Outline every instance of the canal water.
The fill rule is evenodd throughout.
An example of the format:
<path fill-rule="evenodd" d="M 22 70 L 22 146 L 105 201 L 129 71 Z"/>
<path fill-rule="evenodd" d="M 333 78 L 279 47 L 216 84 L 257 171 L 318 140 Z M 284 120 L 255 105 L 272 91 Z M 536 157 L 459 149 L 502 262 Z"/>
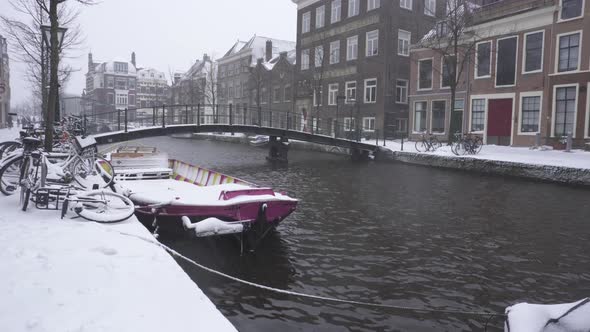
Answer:
<path fill-rule="evenodd" d="M 207 266 L 249 281 L 293 291 L 346 299 L 396 305 L 474 311 L 503 311 L 505 307 L 517 302 L 568 302 L 590 296 L 590 191 L 586 189 L 456 171 L 451 171 L 393 163 L 352 163 L 339 156 L 311 152 L 291 151 L 289 166 L 274 167 L 265 162 L 266 150 L 238 144 L 159 137 L 141 140 L 142 144 L 156 146 L 173 157 L 284 191 L 301 200 L 297 211 L 283 222 L 261 245 L 256 252 L 240 256 L 238 244 L 228 240 L 191 240 L 167 237 L 162 240 L 185 255 Z M 425 314 L 317 301 L 278 294 L 254 288 L 221 278 L 180 262 L 184 269 L 231 322 L 241 331 L 462 331 L 483 330 L 487 317 L 474 317 L 448 314 Z M 492 319 L 490 330 L 501 330 L 502 319 Z"/>

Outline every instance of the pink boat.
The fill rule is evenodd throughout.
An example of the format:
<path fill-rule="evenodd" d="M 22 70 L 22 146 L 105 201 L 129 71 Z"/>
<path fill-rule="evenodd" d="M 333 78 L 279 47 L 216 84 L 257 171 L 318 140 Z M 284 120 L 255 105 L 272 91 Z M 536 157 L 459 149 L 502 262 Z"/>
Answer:
<path fill-rule="evenodd" d="M 218 235 L 254 233 L 254 237 L 257 242 L 295 210 L 298 200 L 268 188 L 259 187 L 246 181 L 217 172 L 176 160 L 169 160 L 166 154 L 157 152 L 155 148 L 137 147 L 122 147 L 108 155 L 115 170 L 117 191 L 127 196 L 135 203 L 138 215 L 151 216 L 156 229 L 165 222 L 182 222 L 183 229 L 199 237 Z"/>

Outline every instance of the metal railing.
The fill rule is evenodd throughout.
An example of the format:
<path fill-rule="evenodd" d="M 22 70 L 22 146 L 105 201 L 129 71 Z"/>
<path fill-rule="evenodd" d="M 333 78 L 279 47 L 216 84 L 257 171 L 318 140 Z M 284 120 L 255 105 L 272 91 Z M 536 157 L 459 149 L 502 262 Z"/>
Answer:
<path fill-rule="evenodd" d="M 472 14 L 471 21 L 472 24 L 477 24 L 493 20 L 502 17 L 512 15 L 526 11 L 549 6 L 555 5 L 557 0 L 503 0 L 501 1 L 482 6 L 474 10 Z"/>
<path fill-rule="evenodd" d="M 119 131 L 127 132 L 142 128 L 159 127 L 164 128 L 176 125 L 194 125 L 199 126 L 216 125 L 241 126 L 254 126 L 301 132 L 356 141 L 360 141 L 364 138 L 382 138 L 383 133 L 373 128 L 363 128 L 362 124 L 363 120 L 358 114 L 352 116 L 330 117 L 322 118 L 304 114 L 300 112 L 292 112 L 257 106 L 237 107 L 231 104 L 221 105 L 166 105 L 148 108 L 136 108 L 122 109 L 83 116 L 84 126 L 88 134 L 95 134 Z M 231 133 L 231 127 L 225 130 Z"/>

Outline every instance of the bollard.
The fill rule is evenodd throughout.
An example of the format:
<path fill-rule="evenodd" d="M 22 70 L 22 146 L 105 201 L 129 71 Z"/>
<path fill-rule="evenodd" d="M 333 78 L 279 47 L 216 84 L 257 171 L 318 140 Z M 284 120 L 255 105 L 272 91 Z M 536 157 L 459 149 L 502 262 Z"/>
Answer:
<path fill-rule="evenodd" d="M 565 152 L 571 152 L 573 140 L 572 135 L 573 134 L 569 133 L 566 138 L 566 148 Z"/>
<path fill-rule="evenodd" d="M 402 133 L 401 140 L 401 151 L 404 151 L 403 146 L 404 148 L 404 137 Z"/>
<path fill-rule="evenodd" d="M 535 138 L 535 145 L 534 147 L 535 149 L 540 147 L 541 143 L 541 135 L 540 133 L 536 133 Z"/>

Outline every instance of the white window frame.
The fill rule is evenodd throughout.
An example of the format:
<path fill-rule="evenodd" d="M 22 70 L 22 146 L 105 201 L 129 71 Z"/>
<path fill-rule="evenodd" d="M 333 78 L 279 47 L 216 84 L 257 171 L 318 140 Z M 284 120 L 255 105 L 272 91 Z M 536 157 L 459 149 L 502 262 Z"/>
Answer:
<path fill-rule="evenodd" d="M 413 102 L 412 115 L 412 133 L 415 134 L 420 134 L 424 132 L 425 131 L 427 132 L 429 127 L 428 118 L 428 112 L 429 114 L 428 107 L 428 101 L 426 100 L 417 100 Z M 416 111 L 416 104 L 418 104 L 419 103 L 424 103 L 425 105 L 425 110 L 424 108 L 425 116 L 425 130 L 423 131 L 417 131 L 416 128 L 416 121 L 415 117 Z"/>
<path fill-rule="evenodd" d="M 408 104 L 409 85 L 409 80 L 403 79 L 397 79 L 396 82 L 396 104 Z M 405 93 L 405 102 L 403 101 L 398 101 L 399 94 L 398 92 L 398 88 L 404 88 L 406 92 Z M 398 85 L 399 80 L 400 81 L 404 81 L 406 83 L 405 87 L 402 87 Z"/>
<path fill-rule="evenodd" d="M 362 131 L 365 132 L 375 132 L 376 124 L 376 118 L 374 117 L 363 117 L 362 120 Z M 366 122 L 367 120 L 369 123 L 369 127 L 365 126 Z M 371 126 L 370 125 L 371 121 L 373 124 L 373 129 L 370 129 Z"/>
<path fill-rule="evenodd" d="M 441 68 L 440 73 L 440 77 L 439 88 L 442 90 L 446 90 L 451 88 L 451 86 L 443 86 L 443 82 L 444 66 L 444 58 L 454 56 L 454 54 L 452 54 L 445 56 L 446 55 L 441 56 L 441 60 L 440 67 Z M 456 73 L 455 71 L 456 76 L 455 79 L 457 84 L 458 72 L 456 68 Z M 457 63 L 457 67 L 459 64 L 460 63 Z"/>
<path fill-rule="evenodd" d="M 410 53 L 411 36 L 411 32 L 406 30 L 398 29 L 398 47 L 397 54 L 401 56 L 409 57 Z M 401 33 L 406 34 L 407 34 L 409 38 L 407 39 L 401 38 Z M 402 51 L 401 53 L 400 51 L 400 41 L 402 41 L 404 47 L 402 47 Z M 404 43 L 407 42 L 407 45 Z M 403 51 L 407 51 L 404 53 Z"/>
<path fill-rule="evenodd" d="M 367 12 L 373 10 L 380 8 L 380 0 L 367 0 Z"/>
<path fill-rule="evenodd" d="M 365 53 L 366 57 L 377 56 L 379 53 L 379 29 L 375 30 L 374 30 L 366 32 L 366 44 Z M 369 34 L 375 33 L 376 31 L 376 38 L 369 39 Z M 375 43 L 376 41 L 377 48 L 377 52 L 373 53 Z M 369 48 L 369 44 L 371 44 L 372 48 Z"/>
<path fill-rule="evenodd" d="M 321 67 L 324 61 L 324 49 L 323 45 L 319 45 L 321 46 L 316 46 L 314 49 L 314 65 L 316 68 Z"/>
<path fill-rule="evenodd" d="M 424 14 L 430 16 L 435 17 L 436 15 L 436 0 L 424 0 Z M 430 3 L 430 7 L 429 5 Z"/>
<path fill-rule="evenodd" d="M 332 64 L 336 64 L 340 62 L 340 40 L 335 40 L 337 41 L 330 42 L 330 50 L 329 63 Z"/>
<path fill-rule="evenodd" d="M 309 11 L 302 14 L 302 25 L 301 29 L 302 33 L 303 34 L 307 33 L 311 31 L 311 12 Z"/>
<path fill-rule="evenodd" d="M 582 2 L 581 11 L 581 15 L 576 17 L 565 19 L 561 19 L 562 16 L 563 0 L 560 0 L 559 3 L 558 19 L 557 21 L 558 23 L 571 21 L 574 20 L 579 19 L 584 17 L 585 11 L 586 0 L 581 0 Z"/>
<path fill-rule="evenodd" d="M 346 131 L 350 132 L 355 130 L 356 128 L 356 118 L 352 117 L 347 117 L 343 118 L 343 126 L 344 131 Z"/>
<path fill-rule="evenodd" d="M 515 87 L 517 84 L 518 72 L 519 60 L 518 62 L 519 56 L 519 36 L 517 35 L 513 35 L 511 36 L 504 37 L 496 40 L 496 60 L 495 71 L 496 73 L 494 81 L 494 87 L 496 88 Z M 515 57 L 514 62 L 515 60 L 514 80 L 514 84 L 508 85 L 497 85 L 498 77 L 498 61 L 499 57 L 497 53 L 498 53 L 498 46 L 500 41 L 508 39 L 513 39 L 511 38 L 516 38 L 516 49 Z"/>
<path fill-rule="evenodd" d="M 413 0 L 400 0 L 400 8 L 403 8 L 411 11 L 413 6 Z"/>
<path fill-rule="evenodd" d="M 532 91 L 528 92 L 521 92 L 519 98 L 519 105 L 518 124 L 517 122 L 518 128 L 518 132 L 517 130 L 518 135 L 531 135 L 533 136 L 541 132 L 541 128 L 543 109 L 543 91 Z M 523 110 L 523 101 L 525 97 L 539 97 L 539 115 L 538 132 L 522 132 L 523 116 L 522 118 Z"/>
<path fill-rule="evenodd" d="M 363 100 L 365 104 L 375 104 L 377 101 L 377 92 L 378 82 L 377 78 L 371 78 L 369 79 L 365 79 L 364 82 L 364 93 Z M 368 96 L 367 92 L 367 88 L 373 88 L 375 92 L 374 95 L 374 100 L 368 100 L 367 97 Z M 366 84 L 370 81 L 375 81 L 375 85 L 373 86 L 369 86 Z"/>
<path fill-rule="evenodd" d="M 322 106 L 323 92 L 323 88 L 320 88 L 319 93 L 319 98 L 317 98 L 317 95 L 318 89 L 313 88 L 313 107 L 318 107 Z"/>
<path fill-rule="evenodd" d="M 323 28 L 325 25 L 325 5 L 324 5 L 317 7 L 315 11 L 316 18 L 315 23 L 315 27 L 316 29 Z"/>
<path fill-rule="evenodd" d="M 339 83 L 333 83 L 328 85 L 328 105 L 331 106 L 336 106 L 338 93 L 339 89 Z"/>
<path fill-rule="evenodd" d="M 432 57 L 428 58 L 418 59 L 418 78 L 416 81 L 417 87 L 417 91 L 430 91 L 433 89 L 434 77 L 434 59 L 435 58 Z M 424 61 L 427 61 L 430 60 L 432 65 L 431 68 L 431 86 L 428 88 L 420 88 L 420 63 Z"/>
<path fill-rule="evenodd" d="M 342 0 L 333 0 L 331 3 L 331 24 L 341 21 L 342 4 Z M 335 4 L 339 4 L 336 7 Z"/>
<path fill-rule="evenodd" d="M 577 123 L 579 96 L 580 92 L 579 89 L 580 83 L 574 83 L 570 84 L 562 84 L 553 86 L 552 110 L 551 133 L 551 137 L 555 137 L 556 107 L 557 103 L 556 94 L 557 88 L 576 87 L 576 97 L 574 105 L 576 105 L 574 117 L 573 132 L 573 136 L 575 139 L 577 128 Z"/>
<path fill-rule="evenodd" d="M 301 51 L 301 56 L 300 54 L 301 60 L 301 70 L 308 70 L 310 66 L 310 49 L 305 49 Z M 303 60 L 306 59 L 306 61 Z"/>
<path fill-rule="evenodd" d="M 356 102 L 358 99 L 358 85 L 357 81 L 349 81 L 345 82 L 345 102 L 346 104 L 350 104 L 354 103 L 352 101 L 348 99 L 349 94 L 349 90 L 354 90 L 355 92 L 355 97 L 354 101 Z M 351 84 L 354 83 L 354 88 L 349 87 L 350 83 Z"/>
<path fill-rule="evenodd" d="M 469 109 L 469 132 L 478 133 L 478 134 L 482 134 L 486 133 L 487 129 L 487 119 L 489 103 L 489 99 L 485 97 L 481 96 L 471 96 L 470 100 Z M 473 123 L 473 101 L 476 100 L 483 100 L 484 102 L 484 117 L 483 130 L 474 131 L 472 127 Z M 487 133 L 485 136 L 487 139 Z"/>
<path fill-rule="evenodd" d="M 434 135 L 445 135 L 446 129 L 447 104 L 448 106 L 449 102 L 449 101 L 445 99 L 434 99 L 430 101 L 430 112 L 427 112 L 427 117 L 428 119 L 428 114 L 430 114 L 429 128 L 428 128 L 430 133 Z M 433 125 L 432 127 L 433 121 L 434 110 L 433 108 L 434 102 L 441 102 L 441 101 L 445 103 L 444 113 L 443 120 L 443 131 L 441 132 L 434 132 L 433 129 Z"/>
<path fill-rule="evenodd" d="M 347 38 L 347 47 L 346 60 L 348 61 L 357 60 L 358 58 L 358 35 L 356 35 Z M 354 44 L 350 42 L 354 40 Z M 354 46 L 352 49 L 350 47 Z"/>
<path fill-rule="evenodd" d="M 474 79 L 484 79 L 491 78 L 492 68 L 492 51 L 493 45 L 491 40 L 487 40 L 489 41 L 484 41 L 476 43 L 475 50 L 476 50 L 475 55 L 475 62 Z M 489 71 L 487 75 L 479 76 L 478 75 L 478 65 L 479 67 L 478 58 L 478 48 L 480 44 L 485 44 L 488 43 L 490 44 L 489 50 L 490 48 L 489 60 L 490 58 L 489 65 Z"/>
<path fill-rule="evenodd" d="M 353 17 L 359 15 L 360 11 L 360 0 L 349 0 L 348 5 L 348 17 Z"/>
<path fill-rule="evenodd" d="M 582 58 L 583 38 L 583 30 L 576 30 L 574 31 L 570 31 L 559 34 L 556 35 L 555 63 L 554 70 L 554 74 L 561 74 L 576 73 L 581 71 Z M 580 36 L 579 40 L 578 61 L 577 69 L 570 71 L 559 72 L 559 53 L 560 37 L 564 36 L 577 34 L 578 32 Z"/>
<path fill-rule="evenodd" d="M 538 73 L 543 71 L 544 63 L 545 41 L 545 30 L 537 30 L 539 31 L 535 31 L 529 32 L 524 34 L 523 40 L 522 69 L 522 74 L 527 74 Z M 532 34 L 536 34 L 537 33 L 542 33 L 542 39 L 541 58 L 541 62 L 540 69 L 532 71 L 526 71 L 526 62 L 527 54 L 526 50 L 527 44 L 527 36 Z"/>

